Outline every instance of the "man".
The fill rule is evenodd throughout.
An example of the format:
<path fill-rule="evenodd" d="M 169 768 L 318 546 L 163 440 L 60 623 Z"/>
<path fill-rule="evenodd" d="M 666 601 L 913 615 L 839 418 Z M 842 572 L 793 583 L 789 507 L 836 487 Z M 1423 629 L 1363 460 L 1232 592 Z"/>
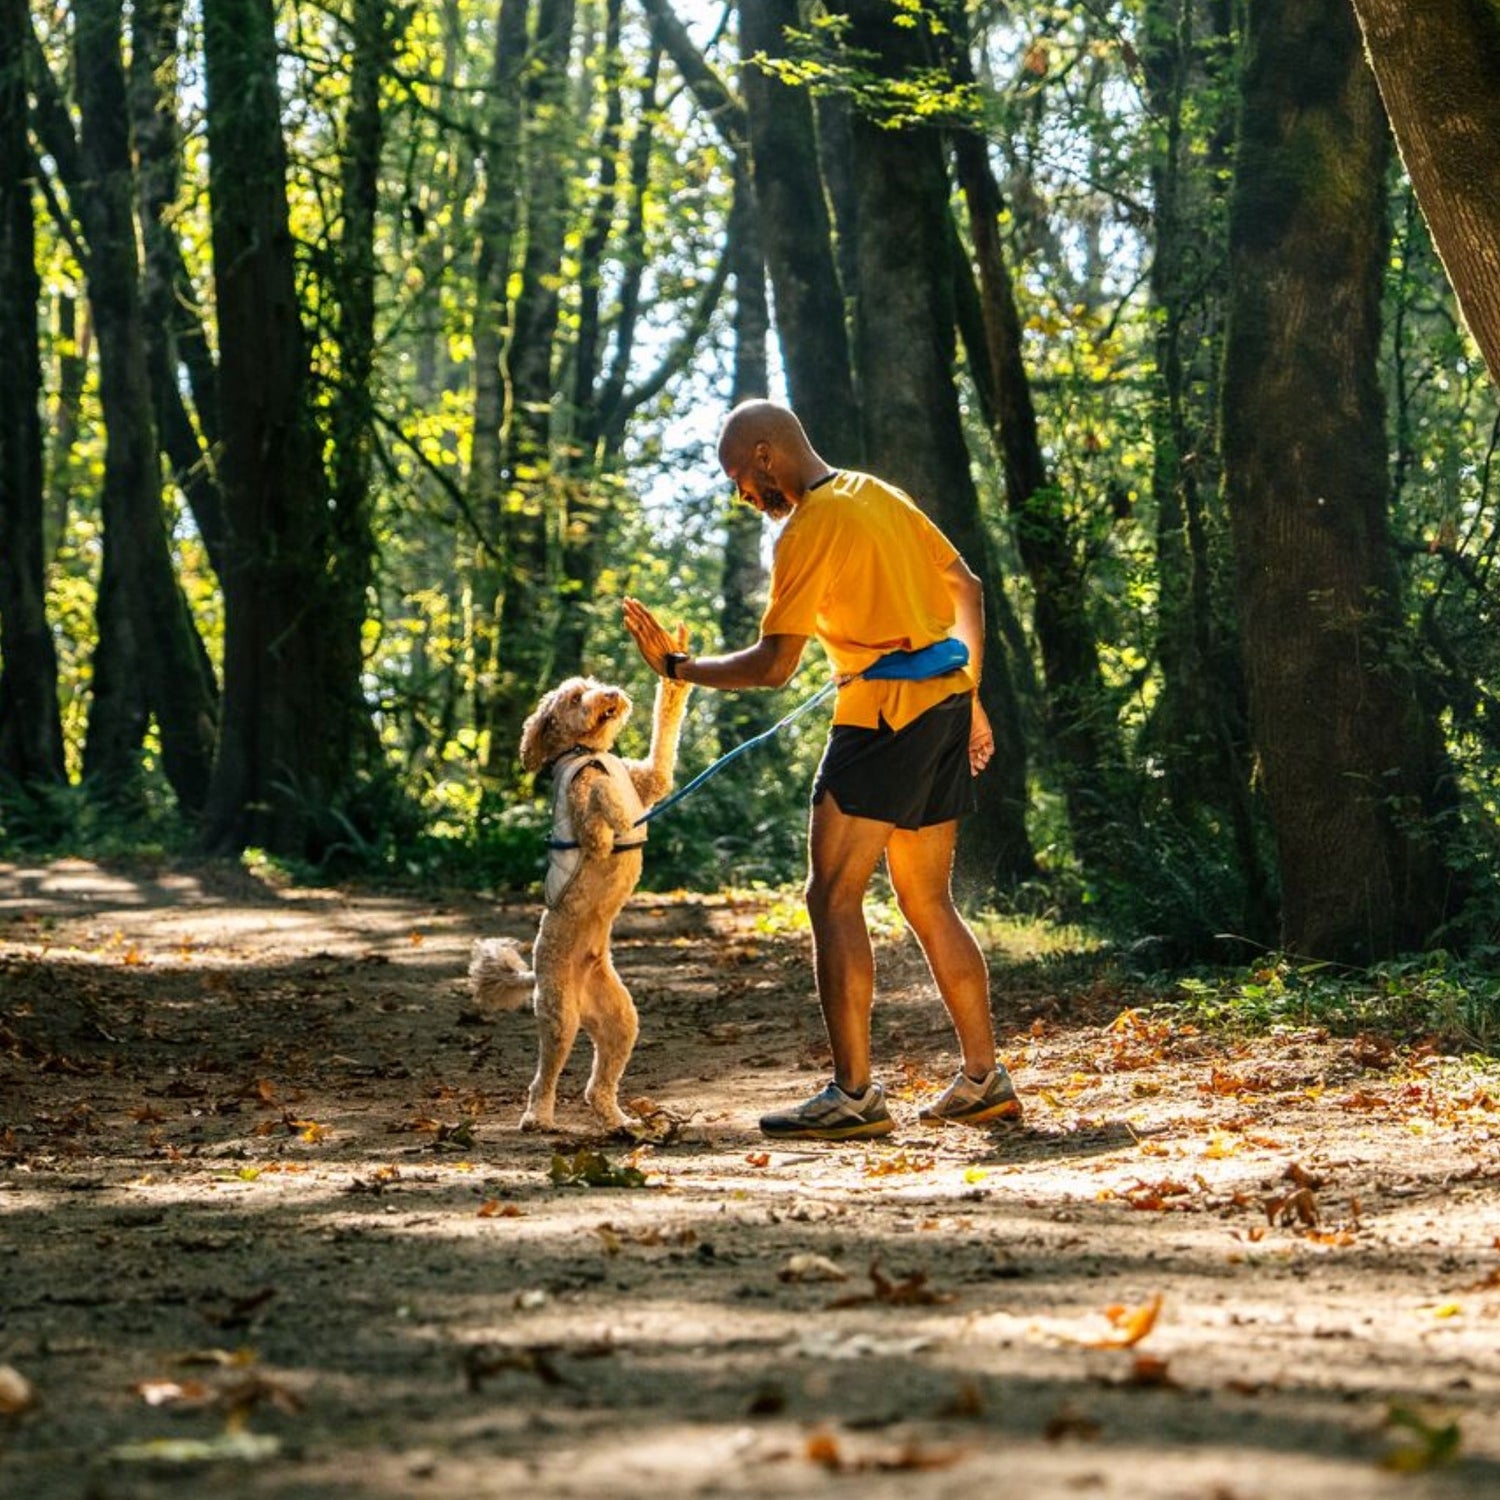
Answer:
<path fill-rule="evenodd" d="M 958 817 L 973 809 L 972 781 L 994 753 L 991 728 L 977 697 L 983 653 L 983 587 L 937 527 L 901 492 L 868 475 L 833 469 L 815 453 L 793 411 L 765 400 L 736 406 L 722 429 L 718 458 L 741 498 L 772 520 L 788 519 L 776 545 L 768 605 L 756 645 L 724 656 L 691 658 L 638 600 L 625 600 L 624 620 L 647 663 L 659 674 L 715 689 L 780 687 L 793 676 L 809 636 L 820 639 L 841 682 L 831 733 L 813 788 L 807 893 L 813 935 L 816 983 L 834 1061 L 834 1079 L 818 1096 L 761 1120 L 761 1132 L 773 1138 L 838 1140 L 885 1135 L 893 1128 L 882 1087 L 871 1078 L 870 1025 L 875 967 L 862 904 L 867 886 L 883 855 L 901 911 L 920 943 L 957 1034 L 964 1065 L 947 1090 L 920 1110 L 920 1119 L 975 1124 L 1020 1120 L 1021 1106 L 1006 1070 L 996 1061 L 984 955 L 952 901 L 951 876 Z M 968 648 L 968 666 L 923 681 L 856 678 L 889 652 L 920 650 L 952 635 Z"/>

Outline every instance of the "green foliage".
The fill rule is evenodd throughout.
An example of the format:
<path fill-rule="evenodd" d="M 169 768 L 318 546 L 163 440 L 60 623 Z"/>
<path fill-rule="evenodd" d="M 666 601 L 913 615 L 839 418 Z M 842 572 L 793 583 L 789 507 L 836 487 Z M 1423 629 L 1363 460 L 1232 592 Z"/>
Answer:
<path fill-rule="evenodd" d="M 1340 1034 L 1374 1031 L 1404 1039 L 1432 1038 L 1445 1047 L 1494 1053 L 1500 1046 L 1500 989 L 1494 978 L 1494 961 L 1500 950 L 1486 949 L 1461 958 L 1442 950 L 1356 972 L 1274 955 L 1246 969 L 1178 979 L 1179 1006 L 1202 1023 L 1258 1032 L 1274 1026 L 1321 1026 Z"/>

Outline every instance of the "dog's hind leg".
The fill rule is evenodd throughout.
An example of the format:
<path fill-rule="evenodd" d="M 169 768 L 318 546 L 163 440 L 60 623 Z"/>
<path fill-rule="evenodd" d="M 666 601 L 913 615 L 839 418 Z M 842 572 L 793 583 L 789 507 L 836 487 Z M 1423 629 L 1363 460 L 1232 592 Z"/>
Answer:
<path fill-rule="evenodd" d="M 630 1122 L 618 1105 L 618 1085 L 633 1051 L 639 1029 L 638 1016 L 632 997 L 606 955 L 587 975 L 588 992 L 583 1025 L 594 1047 L 593 1067 L 584 1098 L 604 1125 L 617 1130 Z"/>
<path fill-rule="evenodd" d="M 528 1091 L 527 1104 L 520 1121 L 521 1130 L 528 1131 L 552 1129 L 558 1081 L 575 1042 L 580 1022 L 578 1000 L 572 975 L 557 976 L 548 974 L 538 977 L 536 1010 L 538 1023 L 539 1051 L 537 1071 Z"/>

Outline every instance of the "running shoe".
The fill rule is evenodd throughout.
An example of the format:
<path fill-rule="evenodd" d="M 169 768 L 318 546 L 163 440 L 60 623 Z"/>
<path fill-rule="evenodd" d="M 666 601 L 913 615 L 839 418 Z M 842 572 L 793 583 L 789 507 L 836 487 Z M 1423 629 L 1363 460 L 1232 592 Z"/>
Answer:
<path fill-rule="evenodd" d="M 775 1139 L 801 1139 L 835 1141 L 883 1136 L 894 1129 L 881 1084 L 873 1083 L 859 1096 L 847 1094 L 835 1082 L 830 1082 L 820 1093 L 792 1108 L 762 1117 L 759 1124 L 762 1134 Z"/>
<path fill-rule="evenodd" d="M 981 1081 L 972 1080 L 961 1068 L 947 1089 L 937 1098 L 919 1110 L 918 1120 L 928 1123 L 952 1122 L 973 1125 L 1019 1123 L 1023 1116 L 1023 1109 L 1008 1072 L 1003 1065 L 997 1064 Z"/>

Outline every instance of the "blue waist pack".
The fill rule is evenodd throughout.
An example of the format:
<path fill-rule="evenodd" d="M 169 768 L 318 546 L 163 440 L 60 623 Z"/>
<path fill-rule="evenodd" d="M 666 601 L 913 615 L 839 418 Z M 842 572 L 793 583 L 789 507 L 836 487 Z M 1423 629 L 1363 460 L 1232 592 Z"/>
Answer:
<path fill-rule="evenodd" d="M 963 642 L 954 638 L 945 638 L 919 650 L 889 652 L 859 674 L 863 679 L 882 680 L 923 680 L 958 670 L 969 662 L 969 650 Z"/>

